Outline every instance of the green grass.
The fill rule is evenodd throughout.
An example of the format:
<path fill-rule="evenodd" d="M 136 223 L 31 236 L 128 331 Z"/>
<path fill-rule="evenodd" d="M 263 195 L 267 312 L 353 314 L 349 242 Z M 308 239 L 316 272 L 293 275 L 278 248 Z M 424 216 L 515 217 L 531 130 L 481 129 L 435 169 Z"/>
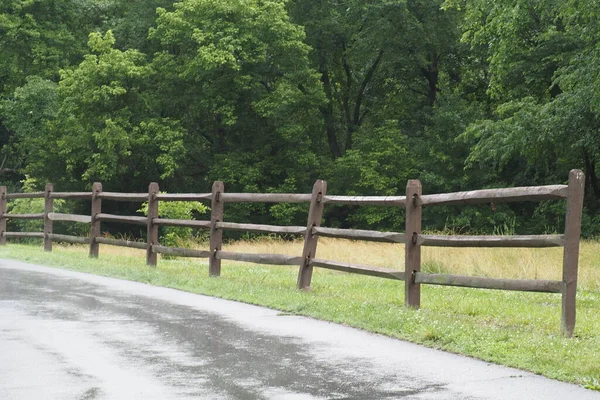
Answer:
<path fill-rule="evenodd" d="M 298 291 L 295 287 L 297 269 L 290 267 L 269 267 L 246 264 L 224 264 L 221 278 L 208 278 L 206 262 L 195 260 L 160 260 L 157 268 L 147 267 L 140 256 L 106 254 L 102 249 L 100 259 L 89 259 L 84 249 L 56 247 L 53 253 L 44 253 L 39 247 L 11 244 L 0 249 L 0 257 L 131 280 L 270 307 L 289 313 L 304 315 L 331 321 L 496 363 L 528 370 L 549 377 L 599 390 L 600 372 L 600 291 L 594 289 L 580 290 L 578 294 L 578 312 L 575 338 L 565 339 L 560 334 L 560 295 L 483 290 L 430 286 L 422 286 L 422 309 L 415 311 L 404 308 L 403 282 L 340 273 L 319 269 L 314 269 L 312 291 Z"/>

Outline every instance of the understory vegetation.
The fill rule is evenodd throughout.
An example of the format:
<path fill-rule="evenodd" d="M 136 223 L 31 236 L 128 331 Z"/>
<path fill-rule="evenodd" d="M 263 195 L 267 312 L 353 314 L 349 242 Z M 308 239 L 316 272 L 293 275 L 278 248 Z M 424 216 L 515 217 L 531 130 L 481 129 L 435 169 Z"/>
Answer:
<path fill-rule="evenodd" d="M 276 267 L 238 263 L 224 263 L 221 277 L 209 279 L 207 261 L 194 259 L 161 259 L 156 268 L 145 266 L 144 251 L 102 246 L 99 259 L 88 259 L 86 246 L 55 246 L 53 253 L 46 253 L 38 246 L 11 244 L 0 248 L 0 257 L 132 280 L 271 307 L 286 313 L 310 316 L 509 366 L 515 367 L 598 390 L 600 378 L 600 321 L 597 314 L 600 307 L 600 243 L 585 241 L 582 245 L 575 336 L 569 339 L 562 337 L 560 330 L 561 296 L 557 294 L 515 292 L 431 286 L 422 286 L 422 307 L 417 311 L 404 308 L 404 282 L 315 269 L 311 291 L 300 291 L 295 288 L 297 269 L 293 267 Z M 563 253 L 558 249 L 455 249 L 423 248 L 423 268 L 432 272 L 447 272 L 499 277 L 559 279 Z M 327 239 L 319 242 L 318 257 L 403 269 L 403 249 L 401 245 L 376 244 Z M 229 251 L 269 252 L 285 254 L 299 254 L 301 243 L 262 239 L 229 243 L 225 247 Z"/>
<path fill-rule="evenodd" d="M 57 191 L 89 191 L 93 181 L 102 182 L 106 191 L 144 192 L 152 180 L 169 192 L 209 192 L 213 181 L 222 180 L 229 192 L 281 192 L 308 193 L 315 179 L 327 179 L 331 195 L 403 195 L 407 179 L 420 179 L 426 194 L 486 188 L 566 183 L 568 171 L 576 167 L 585 171 L 586 187 L 583 233 L 588 238 L 600 236 L 600 50 L 600 3 L 595 0 L 549 1 L 525 0 L 490 1 L 486 0 L 355 0 L 333 1 L 311 0 L 3 0 L 0 6 L 0 180 L 10 192 L 43 189 L 45 182 L 54 182 Z M 499 229 L 526 234 L 563 232 L 564 203 L 541 203 L 458 209 L 443 206 L 422 221 L 427 229 L 489 234 Z M 333 227 L 393 230 L 404 222 L 402 211 L 371 208 L 334 207 L 325 211 L 326 225 Z M 230 221 L 298 225 L 305 221 L 305 213 L 295 205 L 229 207 Z M 88 205 L 68 201 L 64 208 L 76 213 L 86 213 Z M 126 233 L 128 227 L 112 226 L 111 233 Z"/>

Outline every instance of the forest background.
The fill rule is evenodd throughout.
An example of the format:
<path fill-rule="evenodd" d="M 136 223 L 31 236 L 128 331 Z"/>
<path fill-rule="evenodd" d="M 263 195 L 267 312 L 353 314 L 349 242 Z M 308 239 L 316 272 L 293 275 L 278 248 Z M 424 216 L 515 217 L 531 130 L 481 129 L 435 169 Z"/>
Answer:
<path fill-rule="evenodd" d="M 168 192 L 209 192 L 213 180 L 223 180 L 229 192 L 284 192 L 309 193 L 316 178 L 328 180 L 328 193 L 343 195 L 402 195 L 408 179 L 421 179 L 425 194 L 486 188 L 566 183 L 569 169 L 581 168 L 587 176 L 583 231 L 585 237 L 600 237 L 600 131 L 600 2 L 593 0 L 411 0 L 179 0 L 3 0 L 0 8 L 0 183 L 13 191 L 44 189 L 44 182 L 52 182 L 59 191 L 89 191 L 93 181 L 100 181 L 107 191 L 145 192 L 151 180 Z M 426 209 L 423 222 L 425 229 L 458 233 L 553 233 L 563 231 L 564 202 Z M 330 207 L 324 214 L 327 226 L 398 230 L 405 218 L 401 209 Z M 227 207 L 226 218 L 232 221 L 300 225 L 306 222 L 305 205 L 250 205 Z"/>

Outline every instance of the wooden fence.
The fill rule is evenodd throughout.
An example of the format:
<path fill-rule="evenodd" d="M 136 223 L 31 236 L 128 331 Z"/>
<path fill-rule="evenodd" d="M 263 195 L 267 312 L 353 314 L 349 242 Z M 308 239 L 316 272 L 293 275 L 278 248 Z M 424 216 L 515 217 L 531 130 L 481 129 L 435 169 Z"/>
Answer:
<path fill-rule="evenodd" d="M 318 179 L 311 194 L 291 194 L 225 193 L 223 182 L 214 182 L 211 193 L 166 194 L 160 193 L 158 183 L 150 183 L 148 193 L 126 193 L 104 192 L 100 183 L 94 183 L 91 192 L 55 192 L 52 184 L 47 184 L 45 192 L 29 193 L 7 193 L 6 187 L 0 187 L 0 245 L 6 244 L 6 238 L 42 238 L 45 251 L 52 251 L 52 241 L 88 244 L 90 257 L 98 257 L 100 244 L 146 249 L 146 263 L 155 267 L 158 254 L 209 259 L 209 276 L 220 276 L 222 259 L 264 264 L 299 266 L 297 285 L 301 290 L 310 287 L 313 267 L 322 268 L 405 281 L 405 306 L 416 308 L 420 307 L 420 284 L 427 284 L 492 289 L 558 293 L 562 294 L 561 330 L 564 336 L 571 337 L 574 331 L 576 312 L 575 308 L 581 220 L 584 185 L 584 174 L 578 170 L 571 170 L 568 185 L 558 185 L 480 190 L 440 194 L 422 195 L 421 183 L 417 180 L 409 180 L 405 196 L 342 196 L 326 195 L 327 183 Z M 524 201 L 537 201 L 567 198 L 567 207 L 564 235 L 462 236 L 421 234 L 421 214 L 423 206 L 446 205 L 459 205 Z M 429 274 L 421 271 L 421 246 L 464 247 L 564 247 L 562 281 L 501 279 L 445 274 Z M 405 271 L 319 259 L 316 255 L 318 240 L 320 236 L 358 240 L 397 243 L 405 243 Z M 321 227 L 324 206 L 330 204 L 404 207 L 406 211 L 405 233 Z M 279 226 L 223 222 L 224 204 L 233 202 L 292 203 L 309 202 L 310 207 L 306 226 Z M 238 253 L 221 251 L 223 230 L 284 234 L 304 235 L 303 255 L 261 254 Z M 208 251 L 163 246 L 158 243 L 158 226 L 174 226 L 210 229 L 210 243 Z M 211 201 L 211 221 L 167 219 L 158 216 L 159 201 Z M 114 222 L 144 225 L 147 229 L 147 242 L 128 241 L 102 237 L 101 222 Z M 102 200 L 148 202 L 148 217 L 113 215 L 102 212 Z M 44 214 L 7 214 L 7 200 L 21 198 L 45 198 Z M 53 213 L 53 199 L 91 199 L 91 215 Z M 53 234 L 53 221 L 66 221 L 91 224 L 89 237 Z M 44 232 L 6 232 L 7 219 L 44 219 Z"/>

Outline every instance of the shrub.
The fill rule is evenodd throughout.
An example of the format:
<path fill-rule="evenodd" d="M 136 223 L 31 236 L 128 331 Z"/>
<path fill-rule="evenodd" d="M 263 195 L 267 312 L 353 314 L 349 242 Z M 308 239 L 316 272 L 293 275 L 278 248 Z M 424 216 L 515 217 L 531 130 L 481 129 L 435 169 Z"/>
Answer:
<path fill-rule="evenodd" d="M 43 198 L 26 198 L 24 199 L 14 199 L 7 202 L 7 213 L 12 214 L 32 214 L 43 213 L 45 201 Z M 43 219 L 9 220 L 8 231 L 33 232 L 42 232 L 44 228 L 44 223 Z M 30 193 L 40 191 L 41 184 L 35 179 L 27 176 L 22 182 L 21 192 L 26 193 Z M 61 199 L 54 199 L 54 212 L 65 212 L 65 201 Z"/>
<path fill-rule="evenodd" d="M 160 218 L 178 219 L 187 220 L 195 220 L 197 216 L 207 213 L 210 208 L 199 202 L 175 201 L 170 202 L 164 201 L 159 202 L 158 213 Z M 185 243 L 203 236 L 202 234 L 194 234 L 193 228 L 181 227 L 163 227 L 161 230 L 160 240 L 164 245 L 172 247 L 183 247 Z M 146 201 L 138 211 L 148 216 L 148 204 Z"/>

